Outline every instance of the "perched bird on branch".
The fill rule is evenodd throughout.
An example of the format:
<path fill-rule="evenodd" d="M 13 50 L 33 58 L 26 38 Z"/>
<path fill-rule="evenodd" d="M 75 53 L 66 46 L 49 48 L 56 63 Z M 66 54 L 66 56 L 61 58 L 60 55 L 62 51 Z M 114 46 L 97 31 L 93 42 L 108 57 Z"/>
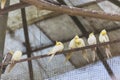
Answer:
<path fill-rule="evenodd" d="M 100 43 L 109 42 L 110 41 L 108 35 L 107 36 L 107 32 L 104 28 L 100 33 L 99 38 Z M 108 44 L 104 46 L 106 55 L 107 55 L 107 59 L 108 58 L 111 56 L 112 58 L 112 55 L 110 49 L 110 45 Z"/>
<path fill-rule="evenodd" d="M 97 44 L 97 41 L 95 36 L 94 33 L 90 33 L 88 39 L 88 44 L 91 45 Z M 92 60 L 95 61 L 96 56 L 97 58 L 96 51 L 96 47 L 92 48 L 91 47 L 92 55 Z"/>
<path fill-rule="evenodd" d="M 85 44 L 83 39 L 82 38 L 78 38 L 80 37 L 76 35 L 70 42 L 69 45 L 69 49 L 80 48 L 81 47 L 85 47 Z M 87 60 L 88 63 L 89 61 L 87 57 L 87 53 L 86 50 L 82 50 L 82 56 L 85 57 L 83 58 Z M 71 53 L 67 54 L 66 57 L 65 63 L 70 59 L 73 53 L 72 51 Z"/>
<path fill-rule="evenodd" d="M 51 55 L 50 59 L 47 61 L 50 62 L 55 55 L 56 52 L 60 52 L 63 51 L 64 47 L 63 43 L 61 42 L 57 42 L 57 40 L 55 45 L 48 54 L 49 55 Z"/>
<path fill-rule="evenodd" d="M 1 8 L 2 10 L 5 6 L 6 2 L 6 0 L 1 0 Z"/>
<path fill-rule="evenodd" d="M 8 65 L 5 71 L 7 73 L 8 73 L 12 70 L 16 63 L 15 62 L 15 61 L 19 61 L 22 55 L 22 52 L 20 51 L 15 51 L 11 59 L 11 63 Z"/>
<path fill-rule="evenodd" d="M 2 60 L 2 64 L 6 64 L 5 65 L 2 65 L 2 69 L 1 67 L 2 71 L 3 74 L 7 66 L 11 60 L 14 53 L 13 51 L 9 51 L 4 57 L 3 62 Z"/>

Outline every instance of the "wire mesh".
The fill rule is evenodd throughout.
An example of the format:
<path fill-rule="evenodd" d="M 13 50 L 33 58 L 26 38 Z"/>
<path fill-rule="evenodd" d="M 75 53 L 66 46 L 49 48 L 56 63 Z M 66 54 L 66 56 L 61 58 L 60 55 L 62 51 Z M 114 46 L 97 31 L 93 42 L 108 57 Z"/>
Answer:
<path fill-rule="evenodd" d="M 54 78 L 45 79 L 48 80 L 111 80 L 111 79 L 107 73 L 104 67 L 100 61 L 94 64 L 89 65 L 81 68 L 77 69 L 74 70 L 61 75 L 53 77 Z"/>
<path fill-rule="evenodd" d="M 65 65 L 67 64 L 63 65 L 62 66 L 62 62 L 61 65 L 57 65 L 59 64 L 59 60 L 58 57 L 63 56 L 61 55 L 59 56 L 55 56 L 54 61 L 53 61 L 49 64 L 47 63 L 47 57 L 46 59 L 44 58 L 40 60 L 39 59 L 41 66 L 46 70 L 46 74 L 45 71 L 37 64 L 36 60 L 34 60 L 32 61 L 34 66 L 33 68 L 34 72 L 34 79 L 37 80 L 45 80 L 43 79 L 48 80 L 111 80 L 111 79 L 103 65 L 99 60 L 98 62 L 82 67 L 83 68 L 73 69 L 75 68 L 70 69 L 71 64 Z M 29 80 L 29 76 L 28 71 L 27 62 L 22 62 L 24 63 L 20 63 L 16 64 L 16 65 L 10 73 L 2 74 L 2 80 Z M 112 69 L 114 73 L 118 80 L 120 79 L 119 74 L 120 76 L 120 69 L 119 71 L 120 61 L 120 57 L 118 56 L 119 57 L 115 57 L 111 59 L 108 59 L 107 61 Z M 45 59 L 46 61 L 44 61 Z"/>
<path fill-rule="evenodd" d="M 114 73 L 117 78 L 117 80 L 120 80 L 120 75 L 119 77 L 120 73 L 120 56 L 118 56 L 111 59 L 108 59 L 107 61 Z"/>

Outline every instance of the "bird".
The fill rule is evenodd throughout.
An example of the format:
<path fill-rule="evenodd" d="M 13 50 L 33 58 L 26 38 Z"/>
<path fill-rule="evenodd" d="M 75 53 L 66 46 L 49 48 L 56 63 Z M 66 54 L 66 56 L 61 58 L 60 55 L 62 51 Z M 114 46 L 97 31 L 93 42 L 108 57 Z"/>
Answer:
<path fill-rule="evenodd" d="M 6 0 L 1 0 L 1 9 L 4 9 L 6 2 Z"/>
<path fill-rule="evenodd" d="M 2 64 L 6 64 L 1 66 L 2 72 L 3 74 L 7 66 L 11 60 L 14 53 L 13 51 L 9 51 L 4 57 L 2 61 Z"/>
<path fill-rule="evenodd" d="M 107 32 L 104 28 L 100 33 L 99 38 L 100 43 L 109 42 L 110 40 L 107 34 Z M 112 55 L 110 49 L 110 45 L 108 44 L 104 46 L 106 55 L 108 59 L 111 55 L 112 58 Z"/>
<path fill-rule="evenodd" d="M 49 63 L 51 61 L 55 54 L 55 53 L 63 51 L 64 47 L 63 43 L 58 41 L 56 41 L 56 43 L 54 47 L 52 48 L 48 54 L 48 55 L 52 55 L 51 56 L 48 61 Z"/>
<path fill-rule="evenodd" d="M 91 33 L 90 33 L 87 41 L 89 45 L 92 45 L 97 44 L 97 40 L 93 32 Z M 92 48 L 91 47 L 92 54 L 93 52 L 92 58 L 93 62 L 94 62 L 97 55 L 96 54 L 96 47 Z"/>
<path fill-rule="evenodd" d="M 22 52 L 18 50 L 16 51 L 15 51 L 11 59 L 11 62 L 8 66 L 8 67 L 5 72 L 8 73 L 12 70 L 16 63 L 15 62 L 15 61 L 19 61 L 22 55 Z"/>
<path fill-rule="evenodd" d="M 81 37 L 80 39 L 78 35 L 76 35 L 70 42 L 68 47 L 70 48 L 68 49 L 80 48 L 81 47 L 85 47 L 85 43 L 83 39 Z M 88 63 L 89 61 L 87 57 L 87 54 L 86 50 L 82 50 L 82 54 L 85 60 L 86 59 Z M 72 51 L 71 53 L 67 54 L 66 57 L 65 63 L 70 59 L 73 53 Z"/>

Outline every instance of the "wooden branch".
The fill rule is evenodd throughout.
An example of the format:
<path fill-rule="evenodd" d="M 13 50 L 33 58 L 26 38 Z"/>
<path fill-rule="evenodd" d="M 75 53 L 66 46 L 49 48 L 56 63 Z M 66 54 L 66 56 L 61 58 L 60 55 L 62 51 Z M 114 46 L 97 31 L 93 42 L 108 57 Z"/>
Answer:
<path fill-rule="evenodd" d="M 69 50 L 65 50 L 61 52 L 58 52 L 54 55 L 58 55 L 64 53 L 69 54 L 67 53 L 78 51 L 92 48 L 97 47 L 103 46 L 108 44 L 112 44 L 119 43 L 120 41 L 120 39 L 112 41 L 109 42 L 101 43 L 96 44 L 83 47 L 79 48 L 77 48 Z M 37 59 L 42 58 L 48 57 L 52 55 L 45 54 L 43 55 L 41 55 L 28 58 L 22 59 L 19 61 L 14 62 L 17 63 L 28 61 Z M 0 67 L 2 65 L 6 65 L 8 63 L 3 63 L 5 64 L 0 64 Z M 10 63 L 10 62 L 9 61 L 9 63 Z"/>
<path fill-rule="evenodd" d="M 22 8 L 29 6 L 29 4 L 25 3 L 16 3 L 18 4 L 11 5 L 7 7 L 3 8 L 5 9 L 0 9 L 0 15 L 2 15 L 14 10 Z"/>
<path fill-rule="evenodd" d="M 48 2 L 46 2 L 42 0 L 21 0 L 21 1 L 34 5 L 39 8 L 44 9 L 45 9 L 58 12 L 60 13 L 64 13 L 75 16 L 79 16 L 90 17 L 104 19 L 118 21 L 120 21 L 120 14 L 115 14 L 107 13 L 99 11 L 93 10 L 92 11 L 87 9 L 72 7 L 67 6 L 63 5 L 60 5 L 62 6 L 52 4 Z"/>

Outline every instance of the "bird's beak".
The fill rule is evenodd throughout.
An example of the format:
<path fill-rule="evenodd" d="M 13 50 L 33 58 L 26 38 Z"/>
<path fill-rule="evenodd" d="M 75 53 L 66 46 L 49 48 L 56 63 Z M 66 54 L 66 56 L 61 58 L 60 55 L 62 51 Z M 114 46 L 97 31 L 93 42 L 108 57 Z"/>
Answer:
<path fill-rule="evenodd" d="M 89 36 L 94 35 L 93 31 L 92 33 L 89 34 Z"/>
<path fill-rule="evenodd" d="M 80 37 L 77 35 L 76 34 L 75 39 L 78 39 Z"/>

